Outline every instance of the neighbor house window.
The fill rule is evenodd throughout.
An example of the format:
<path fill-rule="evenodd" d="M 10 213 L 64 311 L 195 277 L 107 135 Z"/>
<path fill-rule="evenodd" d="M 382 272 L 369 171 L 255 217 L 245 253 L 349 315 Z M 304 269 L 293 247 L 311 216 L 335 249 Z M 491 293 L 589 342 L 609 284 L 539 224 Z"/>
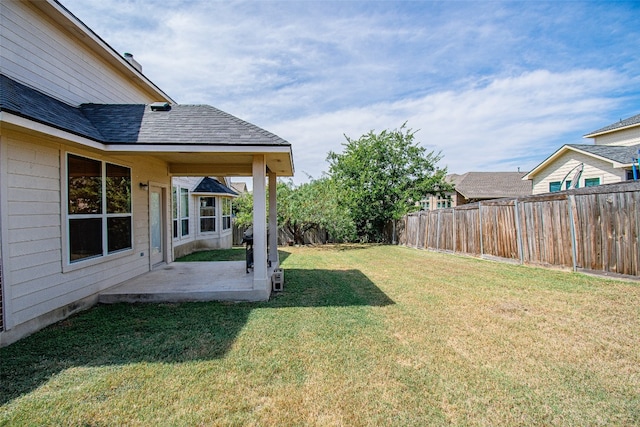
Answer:
<path fill-rule="evenodd" d="M 200 215 L 200 233 L 212 232 L 216 231 L 216 197 L 199 197 Z"/>
<path fill-rule="evenodd" d="M 597 186 L 600 185 L 600 178 L 586 178 L 584 182 L 584 186 L 587 187 Z"/>
<path fill-rule="evenodd" d="M 557 192 L 561 191 L 562 187 L 561 188 L 562 183 L 559 181 L 555 181 L 557 182 L 550 182 L 549 185 L 549 192 Z"/>
<path fill-rule="evenodd" d="M 190 235 L 189 234 L 189 189 L 173 186 L 172 208 L 173 230 L 173 238 L 176 239 Z"/>
<path fill-rule="evenodd" d="M 450 198 L 439 198 L 438 200 L 437 198 L 437 203 L 436 205 L 438 209 L 443 208 L 450 208 L 452 204 L 452 202 Z"/>
<path fill-rule="evenodd" d="M 69 259 L 71 263 L 91 258 L 98 257 L 132 248 L 131 172 L 130 168 L 70 154 L 67 157 L 68 232 L 69 238 Z"/>
<path fill-rule="evenodd" d="M 222 201 L 222 230 L 227 230 L 231 228 L 232 208 L 232 201 L 228 198 L 223 198 Z"/>

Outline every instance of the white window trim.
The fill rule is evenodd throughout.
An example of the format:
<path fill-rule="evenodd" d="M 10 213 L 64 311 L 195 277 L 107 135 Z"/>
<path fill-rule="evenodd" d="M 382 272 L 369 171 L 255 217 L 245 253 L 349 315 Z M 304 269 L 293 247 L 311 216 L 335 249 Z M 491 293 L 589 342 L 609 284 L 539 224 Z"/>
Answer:
<path fill-rule="evenodd" d="M 229 198 L 220 198 L 221 202 L 220 204 L 221 208 L 220 215 L 221 221 L 221 225 L 220 229 L 221 233 L 224 232 L 234 229 L 233 228 L 232 220 L 233 216 L 233 209 L 232 200 Z M 229 204 L 229 215 L 224 215 L 224 211 L 223 206 L 224 202 Z M 227 228 L 224 227 L 224 220 L 225 218 L 229 218 L 229 225 L 231 225 Z"/>
<path fill-rule="evenodd" d="M 220 216 L 221 203 L 217 202 L 221 199 L 216 196 L 199 195 L 196 196 L 197 204 L 197 227 L 198 235 L 207 236 L 215 236 L 220 234 L 221 227 L 220 220 L 221 214 Z M 202 198 L 214 198 L 214 216 L 201 216 L 200 206 L 200 202 Z M 201 218 L 214 218 L 214 231 L 202 231 L 201 226 Z"/>
<path fill-rule="evenodd" d="M 71 262 L 69 254 L 70 249 L 69 220 L 75 215 L 69 215 L 68 210 L 68 159 L 69 155 L 73 155 L 101 162 L 102 176 L 102 194 L 106 194 L 105 189 L 106 163 L 128 168 L 131 174 L 131 186 L 133 186 L 133 171 L 131 165 L 124 164 L 111 161 L 70 151 L 66 151 L 60 158 L 61 182 L 61 225 L 63 240 L 62 245 L 62 271 L 65 273 L 74 271 L 96 265 L 109 261 L 129 256 L 134 252 L 134 244 L 135 222 L 133 211 L 133 189 L 131 188 L 132 199 L 131 202 L 131 211 L 128 215 L 131 219 L 131 248 L 123 249 L 112 253 L 108 253 L 107 228 L 107 221 L 103 221 L 102 225 L 103 255 L 93 257 Z M 106 198 L 103 196 L 101 201 L 103 214 L 89 215 L 82 215 L 83 218 L 109 218 L 109 215 L 117 217 L 126 216 L 122 214 L 106 214 Z"/>
<path fill-rule="evenodd" d="M 176 213 L 177 217 L 173 218 L 173 204 L 171 207 L 171 237 L 174 242 L 178 242 L 193 239 L 191 231 L 191 209 L 190 202 L 192 193 L 188 187 L 177 185 L 172 185 L 171 190 L 171 196 L 172 200 L 171 203 L 173 203 L 175 198 L 177 212 Z M 182 205 L 182 190 L 187 190 L 187 208 L 188 212 L 186 217 L 181 217 Z M 187 228 L 188 234 L 182 234 L 182 221 L 186 219 L 190 222 Z M 174 221 L 176 221 L 177 235 L 178 236 L 174 237 Z M 175 196 L 173 191 L 174 187 L 176 189 Z"/>

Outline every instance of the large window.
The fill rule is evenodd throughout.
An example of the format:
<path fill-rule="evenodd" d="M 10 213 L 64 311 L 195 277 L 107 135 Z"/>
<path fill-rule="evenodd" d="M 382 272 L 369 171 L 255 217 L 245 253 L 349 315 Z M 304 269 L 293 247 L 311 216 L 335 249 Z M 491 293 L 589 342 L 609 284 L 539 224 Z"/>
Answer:
<path fill-rule="evenodd" d="M 232 208 L 232 200 L 228 198 L 222 198 L 222 230 L 227 230 L 231 228 Z"/>
<path fill-rule="evenodd" d="M 68 230 L 69 238 L 69 262 L 75 262 L 132 248 L 131 172 L 130 168 L 70 154 L 67 157 Z"/>
<path fill-rule="evenodd" d="M 200 233 L 215 232 L 216 230 L 216 197 L 199 197 L 200 215 Z"/>
<path fill-rule="evenodd" d="M 186 188 L 181 188 L 174 185 L 172 192 L 173 192 L 172 203 L 173 234 L 174 239 L 184 237 L 189 235 L 189 190 Z"/>

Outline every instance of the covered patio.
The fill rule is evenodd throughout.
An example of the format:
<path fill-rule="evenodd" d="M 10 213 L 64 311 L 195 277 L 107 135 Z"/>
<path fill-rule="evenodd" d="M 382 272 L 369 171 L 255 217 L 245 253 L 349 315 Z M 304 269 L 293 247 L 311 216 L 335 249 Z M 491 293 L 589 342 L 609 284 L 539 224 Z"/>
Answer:
<path fill-rule="evenodd" d="M 219 261 L 217 262 L 176 262 L 156 267 L 153 271 L 146 273 L 100 293 L 98 303 L 137 303 L 141 302 L 170 303 L 200 301 L 258 301 L 262 299 L 262 293 L 254 288 L 254 277 L 251 272 L 246 273 L 244 261 Z M 270 267 L 266 276 L 271 277 L 274 267 Z"/>
<path fill-rule="evenodd" d="M 110 154 L 129 157 L 153 157 L 166 166 L 168 177 L 193 177 L 214 176 L 251 177 L 253 185 L 253 267 L 247 274 L 243 263 L 209 263 L 187 266 L 173 262 L 173 247 L 169 190 L 163 184 L 152 182 L 139 182 L 140 187 L 164 187 L 161 204 L 163 212 L 156 221 L 151 216 L 153 202 L 149 200 L 150 226 L 159 221 L 163 229 L 162 242 L 153 242 L 153 229 L 151 235 L 150 252 L 163 251 L 163 258 L 157 262 L 151 262 L 150 271 L 100 294 L 100 300 L 115 299 L 117 294 L 122 299 L 154 300 L 151 294 L 155 292 L 157 300 L 248 300 L 255 301 L 268 299 L 271 293 L 271 273 L 279 264 L 277 245 L 277 211 L 276 188 L 278 176 L 293 176 L 294 170 L 291 144 L 278 136 L 229 114 L 208 105 L 171 105 L 164 103 L 145 107 L 134 119 L 120 111 L 113 115 L 112 106 L 93 106 L 89 114 L 95 122 L 109 121 L 106 139 L 114 140 L 105 147 Z M 120 143 L 128 138 L 130 143 Z"/>

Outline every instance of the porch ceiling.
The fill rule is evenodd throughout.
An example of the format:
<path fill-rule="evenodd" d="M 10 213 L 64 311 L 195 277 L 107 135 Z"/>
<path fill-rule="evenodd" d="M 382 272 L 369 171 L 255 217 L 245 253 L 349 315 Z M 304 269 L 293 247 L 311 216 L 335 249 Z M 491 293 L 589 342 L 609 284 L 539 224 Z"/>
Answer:
<path fill-rule="evenodd" d="M 252 152 L 238 153 L 210 152 L 150 152 L 134 153 L 137 155 L 152 156 L 169 164 L 169 174 L 176 176 L 252 176 L 253 155 L 265 154 L 267 168 L 278 176 L 291 177 L 294 173 L 291 154 L 290 150 L 265 153 L 257 150 Z M 130 152 L 113 153 L 116 154 L 134 154 Z"/>

